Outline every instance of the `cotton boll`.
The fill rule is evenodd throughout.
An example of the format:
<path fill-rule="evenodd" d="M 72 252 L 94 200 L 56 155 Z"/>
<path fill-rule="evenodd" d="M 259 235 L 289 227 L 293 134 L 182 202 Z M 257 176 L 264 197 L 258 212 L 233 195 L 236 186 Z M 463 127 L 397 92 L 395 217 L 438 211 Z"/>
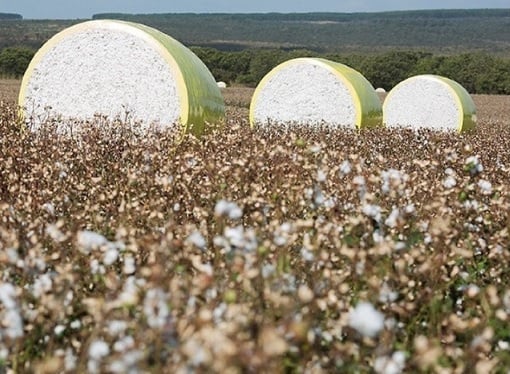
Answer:
<path fill-rule="evenodd" d="M 398 186 L 406 181 L 408 177 L 403 173 L 398 170 L 392 169 L 382 171 L 381 175 L 382 183 L 381 191 L 386 194 L 390 193 L 394 187 L 398 187 Z"/>
<path fill-rule="evenodd" d="M 346 175 L 350 173 L 352 169 L 351 165 L 348 160 L 344 160 L 341 164 L 339 170 L 342 175 Z"/>
<path fill-rule="evenodd" d="M 80 250 L 86 254 L 90 253 L 92 249 L 96 249 L 110 242 L 102 235 L 92 231 L 84 230 L 77 233 L 77 244 Z"/>
<path fill-rule="evenodd" d="M 101 359 L 109 354 L 110 350 L 108 344 L 102 340 L 96 340 L 91 343 L 89 349 L 89 357 L 92 359 L 97 360 Z"/>
<path fill-rule="evenodd" d="M 471 156 L 465 159 L 465 169 L 472 175 L 474 175 L 483 172 L 483 166 L 480 161 L 478 157 L 479 156 Z"/>
<path fill-rule="evenodd" d="M 50 238 L 56 242 L 61 242 L 65 240 L 66 240 L 66 235 L 64 235 L 57 225 L 53 224 L 48 224 L 50 225 L 46 226 L 45 233 L 50 236 Z"/>
<path fill-rule="evenodd" d="M 102 359 L 108 355 L 110 351 L 108 344 L 102 340 L 95 340 L 90 344 L 88 353 L 89 359 L 87 363 L 87 367 L 88 371 L 94 373 L 99 372 L 100 363 Z"/>
<path fill-rule="evenodd" d="M 67 348 L 65 352 L 64 363 L 64 367 L 67 372 L 71 372 L 75 370 L 76 368 L 76 364 L 77 358 L 74 354 L 71 348 Z"/>
<path fill-rule="evenodd" d="M 381 221 L 381 209 L 379 206 L 370 204 L 366 204 L 362 206 L 362 211 L 366 216 L 370 217 L 376 221 L 379 222 Z"/>
<path fill-rule="evenodd" d="M 226 216 L 233 220 L 239 219 L 241 218 L 243 213 L 241 208 L 234 202 L 229 201 L 225 200 L 220 200 L 216 203 L 215 207 L 214 212 L 216 216 Z"/>
<path fill-rule="evenodd" d="M 92 259 L 90 263 L 91 271 L 92 274 L 97 274 L 104 275 L 106 272 L 106 270 L 103 264 L 100 263 L 99 260 L 95 259 Z"/>
<path fill-rule="evenodd" d="M 8 338 L 13 339 L 21 338 L 24 334 L 23 327 L 23 322 L 22 317 L 20 311 L 17 307 L 15 308 L 11 308 L 4 311 L 2 318 L 2 323 L 4 324 L 3 328 L 2 335 L 5 334 Z"/>
<path fill-rule="evenodd" d="M 402 373 L 405 367 L 405 363 L 406 359 L 405 353 L 401 352 L 402 351 L 398 351 L 393 353 L 392 357 L 385 356 L 376 358 L 374 365 L 374 369 L 376 373 L 381 374 L 398 374 Z"/>
<path fill-rule="evenodd" d="M 128 336 L 123 337 L 115 342 L 113 346 L 114 351 L 117 352 L 124 352 L 134 347 L 135 346 L 135 342 L 133 338 L 133 337 L 128 335 Z"/>
<path fill-rule="evenodd" d="M 398 208 L 394 208 L 390 214 L 385 221 L 385 224 L 389 227 L 393 228 L 396 227 L 398 219 L 400 216 L 400 212 Z"/>
<path fill-rule="evenodd" d="M 135 259 L 131 256 L 125 256 L 124 259 L 123 273 L 127 275 L 133 274 L 136 270 L 136 264 Z"/>
<path fill-rule="evenodd" d="M 115 248 L 110 248 L 104 253 L 103 258 L 103 264 L 107 266 L 109 266 L 115 263 L 119 257 L 119 253 L 117 249 Z"/>
<path fill-rule="evenodd" d="M 408 205 L 404 208 L 404 212 L 409 215 L 411 215 L 415 213 L 416 212 L 416 208 L 414 204 L 410 204 Z"/>
<path fill-rule="evenodd" d="M 39 276 L 34 280 L 33 288 L 32 292 L 34 296 L 38 298 L 42 296 L 44 294 L 52 290 L 52 288 L 53 284 L 51 276 L 48 274 L 43 274 Z"/>
<path fill-rule="evenodd" d="M 120 294 L 114 303 L 121 306 L 129 305 L 133 305 L 137 303 L 139 299 L 138 293 L 139 289 L 135 277 L 129 276 L 125 282 L 122 290 Z"/>
<path fill-rule="evenodd" d="M 167 303 L 167 295 L 161 289 L 157 288 L 148 290 L 145 297 L 143 306 L 143 310 L 147 320 L 148 325 L 153 328 L 162 328 L 166 324 L 169 317 L 169 309 Z"/>
<path fill-rule="evenodd" d="M 450 175 L 445 178 L 442 183 L 443 185 L 446 189 L 450 189 L 456 186 L 456 179 L 452 176 Z"/>
<path fill-rule="evenodd" d="M 43 203 L 42 207 L 45 211 L 51 215 L 55 215 L 55 207 L 53 203 L 49 202 L 44 204 Z"/>
<path fill-rule="evenodd" d="M 317 171 L 317 182 L 321 183 L 326 181 L 327 179 L 327 175 L 325 171 L 321 169 Z"/>
<path fill-rule="evenodd" d="M 205 248 L 207 243 L 205 239 L 199 231 L 194 231 L 194 232 L 190 234 L 186 240 L 188 242 L 192 244 L 198 248 L 203 249 Z"/>
<path fill-rule="evenodd" d="M 254 230 L 250 228 L 245 228 L 240 225 L 235 227 L 226 227 L 224 230 L 223 236 L 216 236 L 213 240 L 213 245 L 224 248 L 228 252 L 235 250 L 239 250 L 247 252 L 251 252 L 256 250 L 258 246 L 258 242 Z"/>
<path fill-rule="evenodd" d="M 65 326 L 61 325 L 57 325 L 54 329 L 54 331 L 55 335 L 60 336 L 65 330 L 66 329 Z"/>
<path fill-rule="evenodd" d="M 382 288 L 381 286 L 379 297 L 379 301 L 383 303 L 390 303 L 396 301 L 398 297 L 398 292 L 393 291 L 388 285 L 387 283 L 383 283 Z"/>
<path fill-rule="evenodd" d="M 120 320 L 111 320 L 110 322 L 109 320 L 107 327 L 108 333 L 112 336 L 116 336 L 122 334 L 127 328 L 127 322 Z"/>
<path fill-rule="evenodd" d="M 365 302 L 361 302 L 349 313 L 349 326 L 353 328 L 361 334 L 361 335 L 372 338 L 378 335 L 380 331 L 384 328 L 384 315 L 380 312 L 375 309 L 371 303 Z"/>
<path fill-rule="evenodd" d="M 492 185 L 489 181 L 483 180 L 479 180 L 478 182 L 478 186 L 480 189 L 481 193 L 485 195 L 489 195 L 492 194 Z"/>
<path fill-rule="evenodd" d="M 3 336 L 13 340 L 23 337 L 24 333 L 24 326 L 22 312 L 18 304 L 16 287 L 9 283 L 0 283 L 0 322 L 1 320 L 0 329 L 0 339 L 1 341 Z"/>

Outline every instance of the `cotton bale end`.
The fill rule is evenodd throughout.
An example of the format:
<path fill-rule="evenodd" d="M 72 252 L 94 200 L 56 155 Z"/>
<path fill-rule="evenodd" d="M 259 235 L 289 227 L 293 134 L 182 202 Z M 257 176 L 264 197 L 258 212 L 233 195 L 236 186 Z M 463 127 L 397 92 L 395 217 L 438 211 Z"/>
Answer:
<path fill-rule="evenodd" d="M 267 74 L 258 85 L 253 96 L 250 107 L 250 126 L 290 125 L 294 124 L 312 126 L 324 124 L 333 127 L 342 127 L 355 128 L 374 127 L 381 124 L 382 116 L 382 109 L 380 101 L 373 87 L 365 77 L 355 70 L 345 65 L 320 58 L 297 58 L 280 64 Z"/>
<path fill-rule="evenodd" d="M 469 93 L 458 83 L 445 77 L 434 75 L 418 75 L 405 80 L 394 87 L 389 93 L 383 105 L 383 123 L 389 127 L 429 128 L 436 130 L 454 130 L 461 132 L 473 129 L 476 125 L 476 107 Z"/>
<path fill-rule="evenodd" d="M 128 119 L 142 127 L 154 126 L 164 128 L 178 125 L 183 131 L 199 135 L 211 124 L 219 122 L 224 115 L 224 102 L 220 91 L 210 71 L 195 54 L 176 40 L 157 30 L 141 24 L 110 20 L 94 20 L 72 26 L 55 35 L 36 53 L 23 78 L 19 98 L 19 104 L 26 123 L 36 130 L 49 119 L 65 126 L 66 122 L 92 120 L 98 116 L 104 116 L 109 119 Z"/>

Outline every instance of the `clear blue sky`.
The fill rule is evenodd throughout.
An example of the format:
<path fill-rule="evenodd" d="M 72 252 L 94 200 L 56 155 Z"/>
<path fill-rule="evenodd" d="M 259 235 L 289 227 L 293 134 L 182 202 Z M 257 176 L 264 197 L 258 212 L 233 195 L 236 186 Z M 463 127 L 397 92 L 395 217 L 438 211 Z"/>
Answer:
<path fill-rule="evenodd" d="M 350 0 L 343 1 L 338 0 L 204 0 L 48 0 L 0 0 L 0 12 L 13 13 L 18 13 L 29 19 L 47 18 L 51 19 L 72 18 L 90 18 L 94 13 L 111 12 L 138 13 L 158 13 L 191 12 L 201 13 L 216 12 L 242 13 L 249 12 L 364 12 L 394 10 L 425 9 L 442 9 L 453 8 L 457 9 L 472 8 L 510 8 L 510 0 L 421 0 L 416 1 L 404 0 L 362 0 L 358 1 Z"/>

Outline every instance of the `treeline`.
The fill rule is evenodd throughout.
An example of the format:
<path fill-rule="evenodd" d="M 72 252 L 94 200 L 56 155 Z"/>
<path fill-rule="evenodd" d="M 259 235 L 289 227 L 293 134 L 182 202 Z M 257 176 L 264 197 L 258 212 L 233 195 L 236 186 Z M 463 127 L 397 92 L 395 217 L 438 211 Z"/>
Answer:
<path fill-rule="evenodd" d="M 18 14 L 8 13 L 0 13 L 0 21 L 5 20 L 19 20 L 23 19 L 22 15 Z"/>
<path fill-rule="evenodd" d="M 391 11 L 379 12 L 351 12 L 347 13 L 337 12 L 315 12 L 281 13 L 276 12 L 262 13 L 167 13 L 143 14 L 115 13 L 101 13 L 92 15 L 92 19 L 99 19 L 138 18 L 144 17 L 156 20 L 166 20 L 170 17 L 177 17 L 181 16 L 188 17 L 192 16 L 207 17 L 213 17 L 227 19 L 241 18 L 262 21 L 334 21 L 338 22 L 361 21 L 370 21 L 380 19 L 399 19 L 404 17 L 410 19 L 458 19 L 486 17 L 493 17 L 497 18 L 510 16 L 510 8 L 508 9 L 440 9 L 418 10 Z"/>
<path fill-rule="evenodd" d="M 436 74 L 445 76 L 457 81 L 465 87 L 470 93 L 499 94 L 510 94 L 510 59 L 498 57 L 483 53 L 468 53 L 448 56 L 436 55 L 428 52 L 402 51 L 387 52 L 373 55 L 353 54 L 321 54 L 313 51 L 301 50 L 286 51 L 281 49 L 251 49 L 238 52 L 220 51 L 212 48 L 192 47 L 191 49 L 203 60 L 218 81 L 224 81 L 230 84 L 238 84 L 250 86 L 256 86 L 265 75 L 273 68 L 279 64 L 290 59 L 300 57 L 321 57 L 343 63 L 359 71 L 376 87 L 380 87 L 389 90 L 404 79 L 419 74 Z M 35 52 L 33 49 L 22 47 L 10 47 L 0 50 L 0 76 L 18 78 L 22 76 Z"/>
<path fill-rule="evenodd" d="M 172 36 L 188 45 L 197 45 L 224 50 L 230 50 L 252 48 L 302 48 L 327 53 L 345 52 L 358 53 L 385 52 L 389 50 L 424 50 L 435 53 L 448 54 L 482 51 L 502 55 L 509 55 L 510 28 L 508 24 L 510 9 L 472 9 L 470 10 L 439 10 L 361 13 L 308 13 L 228 14 L 124 14 L 114 13 L 93 15 L 95 19 L 105 18 L 126 20 L 146 24 Z"/>
<path fill-rule="evenodd" d="M 24 73 L 35 53 L 35 50 L 27 47 L 7 47 L 0 50 L 0 77 L 15 78 L 20 78 Z"/>
<path fill-rule="evenodd" d="M 406 52 L 396 51 L 373 55 L 349 54 L 320 54 L 315 52 L 303 50 L 286 51 L 282 50 L 247 50 L 239 52 L 224 52 L 209 48 L 196 47 L 192 49 L 204 62 L 210 69 L 216 79 L 232 84 L 240 84 L 254 86 L 276 65 L 292 58 L 303 57 L 322 57 L 346 64 L 359 71 L 376 87 L 381 87 L 388 90 L 406 78 L 419 74 L 436 74 L 445 76 L 457 81 L 465 87 L 470 93 L 501 94 L 510 94 L 510 59 L 502 58 L 483 53 L 470 53 L 448 56 L 435 55 L 431 53 L 410 51 Z"/>

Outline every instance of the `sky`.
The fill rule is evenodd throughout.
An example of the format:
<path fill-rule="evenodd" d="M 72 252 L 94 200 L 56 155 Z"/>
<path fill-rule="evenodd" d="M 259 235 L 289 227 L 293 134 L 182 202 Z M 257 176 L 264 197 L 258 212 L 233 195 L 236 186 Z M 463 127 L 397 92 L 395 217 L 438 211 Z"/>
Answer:
<path fill-rule="evenodd" d="M 429 9 L 501 8 L 510 8 L 510 0 L 420 0 L 416 1 L 406 0 L 362 0 L 358 1 L 350 0 L 345 1 L 339 0 L 216 0 L 57 0 L 0 0 L 0 13 L 17 13 L 28 19 L 65 19 L 90 18 L 93 14 L 109 12 L 136 13 L 178 13 L 182 12 L 205 13 L 243 13 L 254 12 L 258 13 L 273 12 L 372 12 L 394 10 Z"/>

